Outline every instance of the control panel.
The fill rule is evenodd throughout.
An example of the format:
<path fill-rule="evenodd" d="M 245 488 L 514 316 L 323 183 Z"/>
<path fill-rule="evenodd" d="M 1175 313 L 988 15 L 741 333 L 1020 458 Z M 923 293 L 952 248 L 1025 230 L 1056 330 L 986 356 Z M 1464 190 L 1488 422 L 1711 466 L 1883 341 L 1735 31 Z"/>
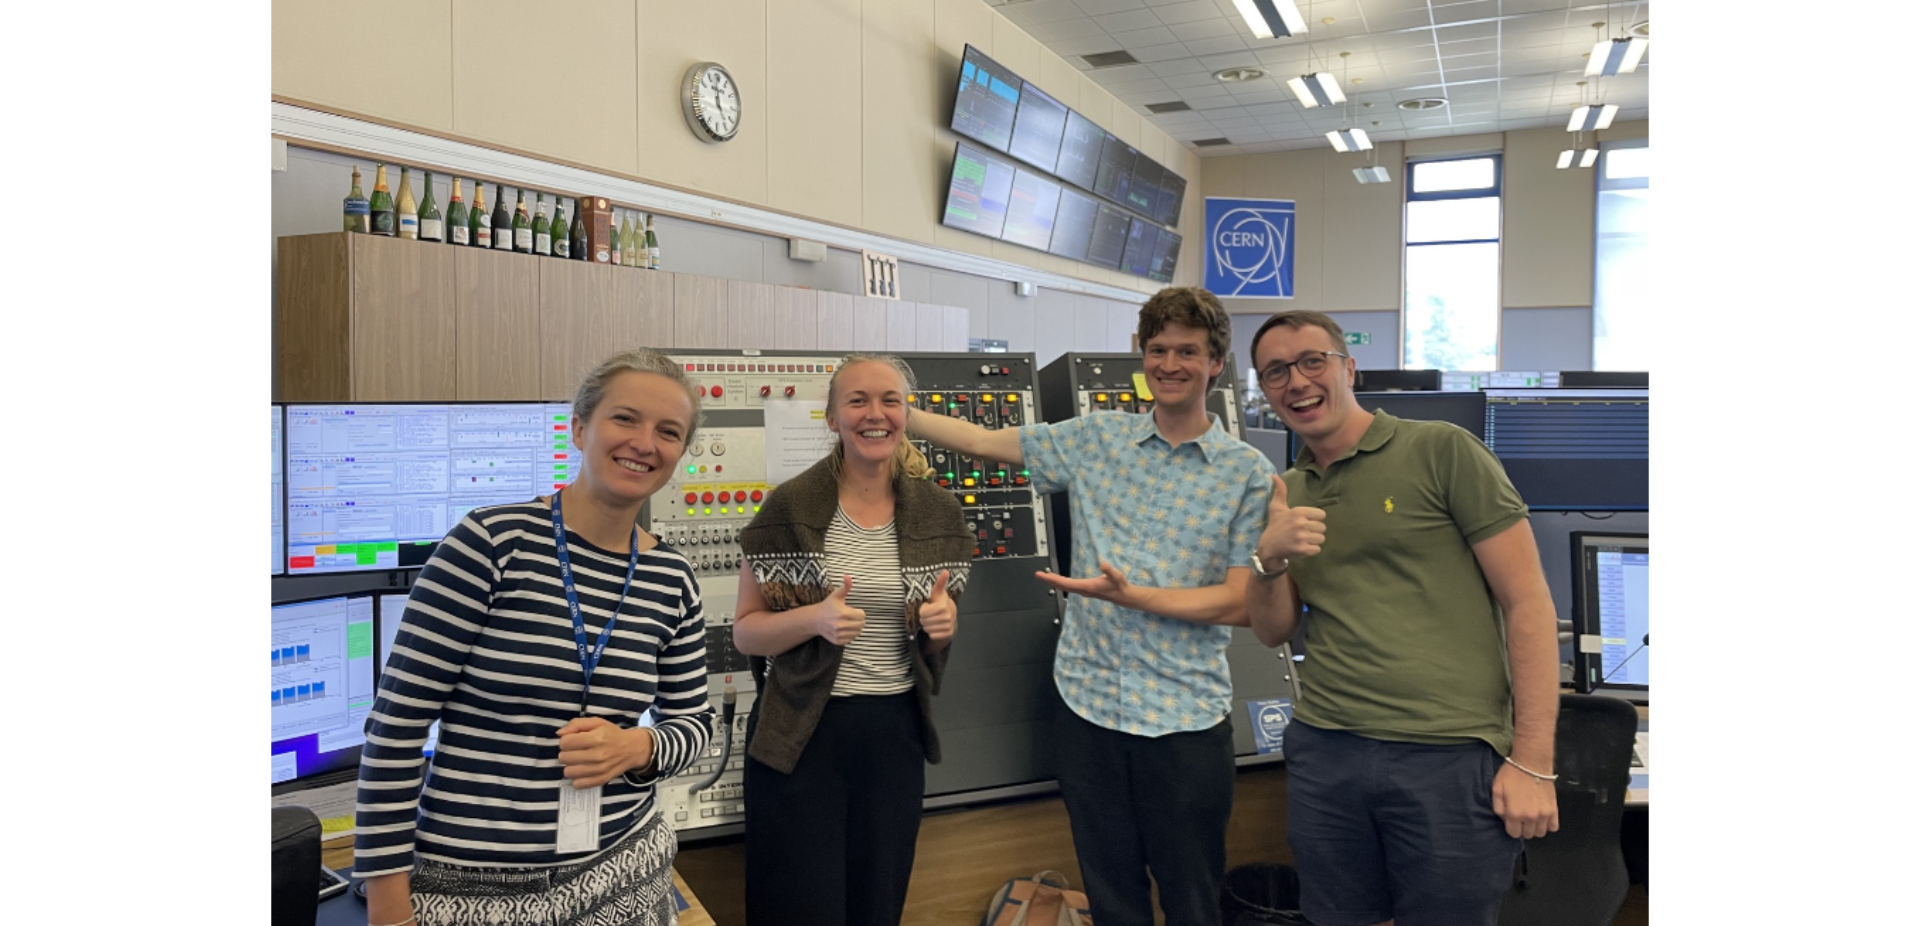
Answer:
<path fill-rule="evenodd" d="M 958 495 L 978 544 L 974 552 L 975 559 L 1045 556 L 1049 550 L 1045 528 L 1045 512 L 1032 489 L 1028 472 L 1016 463 L 973 457 L 920 441 L 915 442 L 932 465 L 934 482 Z M 1029 380 L 1020 390 L 1004 383 L 1000 389 L 973 387 L 1011 374 L 1011 366 L 979 365 L 981 381 L 972 386 L 924 388 L 908 398 L 916 411 L 968 420 L 986 429 L 1014 428 L 1034 419 L 1035 397 Z M 917 354 L 916 377 L 923 376 L 917 368 L 925 365 L 942 378 L 954 375 L 947 362 Z"/>

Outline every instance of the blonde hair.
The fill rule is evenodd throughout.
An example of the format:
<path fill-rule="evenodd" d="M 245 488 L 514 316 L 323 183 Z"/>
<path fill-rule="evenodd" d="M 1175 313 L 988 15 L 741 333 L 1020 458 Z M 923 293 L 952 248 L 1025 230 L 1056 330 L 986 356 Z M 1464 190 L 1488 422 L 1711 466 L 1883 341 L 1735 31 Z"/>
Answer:
<path fill-rule="evenodd" d="M 683 442 L 690 445 L 698 429 L 702 416 L 701 395 L 689 380 L 680 365 L 660 352 L 642 347 L 617 353 L 595 367 L 578 386 L 572 409 L 574 417 L 582 422 L 588 421 L 604 397 L 608 384 L 618 375 L 625 372 L 638 372 L 662 376 L 678 384 L 689 398 L 692 414 Z"/>
<path fill-rule="evenodd" d="M 890 366 L 901 378 L 904 389 L 903 399 L 917 391 L 917 381 L 908 365 L 898 356 L 872 353 L 854 353 L 843 357 L 830 379 L 827 400 L 827 412 L 830 419 L 839 405 L 841 376 L 852 366 L 860 363 L 877 362 Z M 924 479 L 932 475 L 933 469 L 925 457 L 903 433 L 899 446 L 889 460 L 889 474 L 904 474 L 907 478 Z M 842 478 L 845 449 L 844 438 L 836 442 L 829 456 L 829 467 L 837 483 Z M 910 405 L 906 405 L 908 416 L 917 413 Z"/>

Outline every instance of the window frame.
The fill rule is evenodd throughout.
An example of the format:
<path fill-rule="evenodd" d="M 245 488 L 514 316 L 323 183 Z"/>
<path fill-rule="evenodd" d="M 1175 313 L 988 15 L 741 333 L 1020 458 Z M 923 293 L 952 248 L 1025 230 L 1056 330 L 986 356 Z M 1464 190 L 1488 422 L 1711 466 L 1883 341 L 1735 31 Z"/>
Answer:
<path fill-rule="evenodd" d="M 1396 354 L 1396 369 L 1406 369 L 1409 315 L 1406 280 L 1409 270 L 1409 254 L 1412 248 L 1467 244 L 1495 244 L 1495 369 L 1500 369 L 1503 350 L 1503 313 L 1505 208 L 1504 191 L 1504 151 L 1488 151 L 1480 153 L 1408 158 L 1405 163 L 1404 199 L 1402 211 L 1402 265 L 1399 345 Z M 1411 204 L 1417 202 L 1488 198 L 1498 200 L 1500 220 L 1496 237 L 1452 240 L 1409 242 Z M 1488 186 L 1459 190 L 1415 192 L 1414 182 L 1418 164 L 1491 159 L 1494 169 L 1493 182 Z"/>
<path fill-rule="evenodd" d="M 1606 193 L 1630 190 L 1650 190 L 1650 176 L 1639 177 L 1609 179 L 1605 173 L 1613 151 L 1624 149 L 1650 149 L 1650 137 L 1599 141 L 1600 154 L 1595 165 L 1595 180 L 1592 233 L 1592 279 L 1590 289 L 1590 307 L 1589 365 L 1597 369 L 1601 365 L 1599 360 L 1602 319 L 1602 308 L 1600 304 L 1603 242 L 1616 240 L 1631 233 L 1602 232 L 1600 228 L 1601 199 Z"/>

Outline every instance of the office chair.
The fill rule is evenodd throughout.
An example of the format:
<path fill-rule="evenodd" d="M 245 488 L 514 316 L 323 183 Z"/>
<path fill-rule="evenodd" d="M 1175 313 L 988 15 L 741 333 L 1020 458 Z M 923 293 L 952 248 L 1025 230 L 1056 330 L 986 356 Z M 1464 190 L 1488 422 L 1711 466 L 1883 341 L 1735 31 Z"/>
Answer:
<path fill-rule="evenodd" d="M 1630 764 L 1637 723 L 1636 708 L 1621 699 L 1563 693 L 1556 727 L 1555 766 L 1560 829 L 1541 838 L 1528 840 L 1516 865 L 1514 882 L 1503 903 L 1499 926 L 1607 926 L 1613 922 L 1629 891 L 1628 875 L 1621 843 L 1622 820 L 1630 779 Z"/>
<path fill-rule="evenodd" d="M 271 895 L 271 923 L 275 926 L 312 926 L 316 921 L 318 905 L 318 886 L 321 867 L 321 825 L 317 816 L 306 807 L 285 806 L 272 808 Z"/>

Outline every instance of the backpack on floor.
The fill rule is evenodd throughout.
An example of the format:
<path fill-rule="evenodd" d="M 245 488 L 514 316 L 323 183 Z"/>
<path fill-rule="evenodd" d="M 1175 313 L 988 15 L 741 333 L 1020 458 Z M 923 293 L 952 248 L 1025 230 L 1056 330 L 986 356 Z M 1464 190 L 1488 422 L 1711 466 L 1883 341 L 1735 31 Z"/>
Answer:
<path fill-rule="evenodd" d="M 1045 871 L 1028 878 L 1016 878 L 1006 883 L 991 900 L 981 926 L 1093 926 L 1088 900 L 1083 892 L 1069 890 L 1067 878 L 1057 872 Z"/>

